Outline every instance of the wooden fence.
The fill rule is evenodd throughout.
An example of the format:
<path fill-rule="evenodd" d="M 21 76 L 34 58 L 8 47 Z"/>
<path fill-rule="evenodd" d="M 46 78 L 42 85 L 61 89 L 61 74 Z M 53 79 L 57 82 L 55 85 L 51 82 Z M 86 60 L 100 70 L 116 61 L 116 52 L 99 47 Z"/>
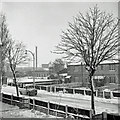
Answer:
<path fill-rule="evenodd" d="M 87 110 L 79 108 L 72 107 L 68 105 L 65 105 L 51 102 L 39 100 L 33 98 L 32 100 L 32 98 L 18 97 L 14 95 L 9 95 L 4 93 L 0 93 L 2 94 L 2 101 L 9 104 L 14 105 L 16 105 L 20 107 L 21 108 L 34 109 L 47 114 L 50 115 L 52 115 L 64 118 L 68 118 L 68 117 L 72 115 L 75 119 L 80 120 L 91 120 L 92 118 L 92 112 L 91 110 Z M 116 114 L 111 114 L 104 112 L 102 114 L 98 114 L 93 117 L 93 120 L 120 120 L 120 115 Z M 65 119 L 67 120 L 69 119 Z"/>
<path fill-rule="evenodd" d="M 10 95 L 3 93 L 2 94 L 2 101 L 9 104 L 14 105 L 16 105 L 20 107 L 21 108 L 26 108 L 38 110 L 45 113 L 49 115 L 49 114 L 52 115 L 60 117 L 67 118 L 72 115 L 75 119 L 86 120 L 90 120 L 92 116 L 92 112 L 91 110 L 87 110 L 79 108 L 72 107 L 68 105 L 65 105 L 52 102 L 45 101 L 32 98 L 18 97 L 14 95 Z"/>
<path fill-rule="evenodd" d="M 120 115 L 116 114 L 112 114 L 104 112 L 102 114 L 98 114 L 93 117 L 93 120 L 120 120 Z"/>
<path fill-rule="evenodd" d="M 90 96 L 91 95 L 91 91 L 86 89 L 82 89 L 72 88 L 64 88 L 66 87 L 62 88 L 64 87 L 49 86 L 40 85 L 36 85 L 36 89 L 43 90 L 50 92 L 56 92 L 54 93 L 61 91 L 64 93 L 65 92 L 71 94 L 76 94 L 89 95 Z M 116 98 L 120 97 L 120 93 L 112 91 L 100 91 L 96 90 L 94 94 L 95 94 L 96 97 L 105 98 L 107 99 Z M 33 85 L 29 85 L 29 86 L 26 87 L 28 88 L 33 88 Z"/>
<path fill-rule="evenodd" d="M 62 91 L 64 93 L 65 92 L 71 94 L 76 94 L 89 95 L 90 96 L 91 95 L 91 91 L 86 89 L 81 89 L 71 88 L 67 88 L 52 86 L 44 86 L 36 85 L 36 89 L 43 90 L 45 90 L 49 92 L 57 92 Z M 111 91 L 100 91 L 96 90 L 94 94 L 95 94 L 96 97 L 104 98 L 109 99 L 116 97 L 116 98 L 119 97 L 120 97 L 120 93 L 116 93 Z M 31 87 L 33 86 L 29 86 L 27 87 Z"/>

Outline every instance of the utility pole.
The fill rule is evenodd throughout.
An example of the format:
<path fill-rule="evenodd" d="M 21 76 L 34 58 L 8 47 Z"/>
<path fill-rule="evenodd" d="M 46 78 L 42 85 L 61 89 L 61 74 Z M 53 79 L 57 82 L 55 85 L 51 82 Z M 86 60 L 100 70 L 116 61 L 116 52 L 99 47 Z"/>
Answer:
<path fill-rule="evenodd" d="M 2 43 L 0 39 L 0 102 L 2 99 L 1 93 L 2 85 Z"/>
<path fill-rule="evenodd" d="M 119 47 L 118 54 L 118 84 L 120 84 L 120 49 Z"/>
<path fill-rule="evenodd" d="M 33 52 L 29 50 L 26 50 L 26 55 L 28 51 L 30 54 L 31 52 L 31 54 L 33 58 L 33 85 L 35 90 L 35 56 Z"/>
<path fill-rule="evenodd" d="M 36 57 L 36 71 L 37 69 L 37 63 L 38 65 L 37 58 L 37 45 L 35 48 L 36 53 L 35 51 L 36 55 L 35 53 Z"/>

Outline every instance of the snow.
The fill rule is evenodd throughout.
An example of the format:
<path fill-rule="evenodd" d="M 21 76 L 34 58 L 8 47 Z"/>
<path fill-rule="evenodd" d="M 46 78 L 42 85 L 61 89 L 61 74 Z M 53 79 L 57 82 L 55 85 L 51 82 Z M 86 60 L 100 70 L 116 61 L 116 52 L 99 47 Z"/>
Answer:
<path fill-rule="evenodd" d="M 19 109 L 19 107 L 17 106 L 15 106 L 3 103 L 0 102 L 0 103 L 2 107 L 0 109 L 0 119 L 1 117 L 6 118 L 54 118 L 57 116 L 47 115 L 46 114 L 36 110 L 31 109 L 33 110 L 25 109 Z"/>
<path fill-rule="evenodd" d="M 87 100 L 91 100 L 91 96 L 79 94 L 70 94 L 61 92 L 61 91 L 56 93 L 48 92 L 44 90 L 38 90 L 38 93 L 42 94 L 42 93 L 50 95 L 60 96 L 69 98 L 80 99 Z M 118 102 L 118 98 L 108 99 L 104 98 L 100 98 L 95 96 L 95 101 L 103 102 L 108 103 L 114 104 L 112 103 L 117 104 L 118 104 L 119 100 Z"/>
<path fill-rule="evenodd" d="M 104 89 L 103 91 L 108 92 L 112 91 L 109 89 Z"/>
<path fill-rule="evenodd" d="M 23 77 L 25 78 L 21 77 L 23 78 L 17 78 L 18 83 L 21 82 L 19 83 L 23 82 L 21 83 L 33 82 L 33 78 Z M 35 77 L 35 82 L 41 82 L 54 81 L 56 79 L 49 79 L 45 78 L 45 79 L 38 78 L 36 79 Z M 8 84 L 10 82 L 13 82 L 13 79 L 9 78 L 8 80 Z"/>
<path fill-rule="evenodd" d="M 48 92 L 44 90 L 38 90 L 38 93 L 41 94 L 43 93 L 47 95 L 48 94 L 49 95 L 60 96 L 70 98 L 81 99 L 86 100 L 84 99 L 90 100 L 91 98 L 91 96 L 79 94 L 71 94 L 60 92 L 55 93 L 51 92 Z M 104 102 L 114 104 L 112 103 L 117 104 L 118 104 L 119 100 L 118 102 L 118 98 L 107 99 L 105 98 L 100 98 L 95 96 L 95 101 Z M 9 86 L 5 87 L 2 87 L 2 92 L 9 94 L 17 95 L 16 94 L 15 87 Z M 24 95 L 19 95 L 22 96 Z M 20 89 L 22 89 L 21 87 Z"/>
<path fill-rule="evenodd" d="M 86 100 L 84 99 L 90 100 L 91 98 L 91 96 L 79 94 L 71 94 L 60 92 L 55 93 L 51 92 L 48 92 L 44 90 L 38 90 L 38 93 L 41 94 L 43 94 L 41 93 L 48 95 L 46 94 L 50 95 L 59 96 L 70 98 L 81 99 Z M 95 96 L 95 101 L 103 102 L 108 103 L 114 104 L 112 103 L 117 104 L 118 104 L 119 100 L 118 102 L 118 98 L 107 99 L 105 98 L 100 98 Z M 2 92 L 9 94 L 17 95 L 16 94 L 15 87 L 9 86 L 5 86 L 7 87 L 2 87 Z M 23 88 L 18 88 L 21 89 Z M 22 96 L 24 95 L 19 95 Z"/>
<path fill-rule="evenodd" d="M 34 111 L 26 109 L 19 109 L 19 107 L 17 106 L 15 106 L 3 103 L 0 102 L 0 103 L 2 107 L 0 109 L 0 119 L 1 117 L 6 118 L 14 118 L 12 117 L 16 118 L 23 117 L 27 117 L 28 118 L 33 117 L 38 118 L 36 117 L 41 118 L 43 118 L 47 116 L 47 117 L 54 117 L 50 115 L 48 116 L 46 114 L 42 113 L 39 111 Z"/>
<path fill-rule="evenodd" d="M 67 99 L 74 99 L 78 100 L 83 99 L 81 100 L 86 100 L 90 101 L 91 100 L 91 96 L 79 94 L 71 94 L 60 92 L 55 93 L 51 92 L 48 92 L 44 90 L 38 90 L 38 94 L 41 95 L 47 95 L 45 96 L 50 95 L 58 97 L 61 97 L 59 98 L 63 97 Z M 118 98 L 116 98 L 108 99 L 95 97 L 95 102 L 97 102 L 112 104 L 118 105 L 119 103 L 119 102 Z M 119 107 L 118 109 L 113 108 L 109 109 L 105 108 L 104 109 L 103 111 L 103 108 L 104 107 L 98 106 L 95 108 L 97 109 L 97 113 L 102 113 L 104 111 L 109 113 L 118 113 L 119 109 L 118 111 Z M 16 94 L 15 89 L 15 87 L 7 86 L 8 87 L 3 87 L 2 90 L 2 92 L 11 94 Z M 37 97 L 35 96 L 30 98 L 40 99 L 41 101 L 41 98 L 37 96 Z M 20 95 L 25 97 L 27 98 L 31 97 L 29 96 Z M 86 109 L 90 107 L 86 105 L 85 105 L 84 106 Z M 45 99 L 45 101 L 50 101 L 47 99 Z M 77 107 L 78 107 L 77 103 L 76 106 Z M 52 102 L 54 103 L 53 100 Z M 12 93 L 9 93 L 10 92 Z M 71 104 L 72 106 L 72 103 Z"/>
<path fill-rule="evenodd" d="M 105 64 L 112 63 L 119 63 L 119 61 L 117 60 L 106 60 L 102 62 L 101 63 L 101 64 Z"/>
<path fill-rule="evenodd" d="M 104 64 L 115 63 L 119 63 L 119 60 L 117 59 L 113 60 L 106 60 L 100 63 L 100 64 Z M 84 65 L 86 63 L 82 62 L 83 63 L 81 64 L 81 62 L 77 62 L 73 63 L 74 62 L 68 64 L 68 65 Z"/>

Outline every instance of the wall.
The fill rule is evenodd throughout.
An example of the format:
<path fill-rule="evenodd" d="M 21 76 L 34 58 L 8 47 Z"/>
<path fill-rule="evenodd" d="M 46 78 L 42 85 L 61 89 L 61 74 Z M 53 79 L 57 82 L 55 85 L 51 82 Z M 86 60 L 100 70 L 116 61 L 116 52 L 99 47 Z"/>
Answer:
<path fill-rule="evenodd" d="M 119 63 L 107 63 L 99 65 L 96 71 L 95 76 L 103 76 L 105 80 L 106 84 L 109 83 L 119 83 L 120 75 L 120 70 L 119 66 L 120 67 Z M 72 76 L 71 77 L 71 82 L 78 82 L 78 81 L 82 84 L 87 85 L 88 81 L 88 72 L 86 70 L 84 65 L 68 65 L 68 75 Z M 110 70 L 110 68 L 112 69 L 114 70 Z"/>
<path fill-rule="evenodd" d="M 35 74 L 35 77 L 47 77 L 49 75 L 49 71 L 45 70 L 36 70 L 33 74 L 33 71 L 29 71 L 28 74 L 28 76 L 33 76 L 31 75 Z"/>

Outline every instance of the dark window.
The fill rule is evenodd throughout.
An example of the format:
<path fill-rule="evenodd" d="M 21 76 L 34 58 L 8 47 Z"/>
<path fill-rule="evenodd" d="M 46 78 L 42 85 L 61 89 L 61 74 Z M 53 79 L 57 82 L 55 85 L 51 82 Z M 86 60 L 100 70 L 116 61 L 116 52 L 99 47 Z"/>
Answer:
<path fill-rule="evenodd" d="M 116 83 L 116 79 L 115 76 L 110 76 L 109 79 L 110 79 L 110 83 Z"/>
<path fill-rule="evenodd" d="M 103 65 L 101 65 L 101 70 L 103 70 Z"/>
<path fill-rule="evenodd" d="M 109 70 L 115 70 L 115 64 L 109 64 Z"/>

